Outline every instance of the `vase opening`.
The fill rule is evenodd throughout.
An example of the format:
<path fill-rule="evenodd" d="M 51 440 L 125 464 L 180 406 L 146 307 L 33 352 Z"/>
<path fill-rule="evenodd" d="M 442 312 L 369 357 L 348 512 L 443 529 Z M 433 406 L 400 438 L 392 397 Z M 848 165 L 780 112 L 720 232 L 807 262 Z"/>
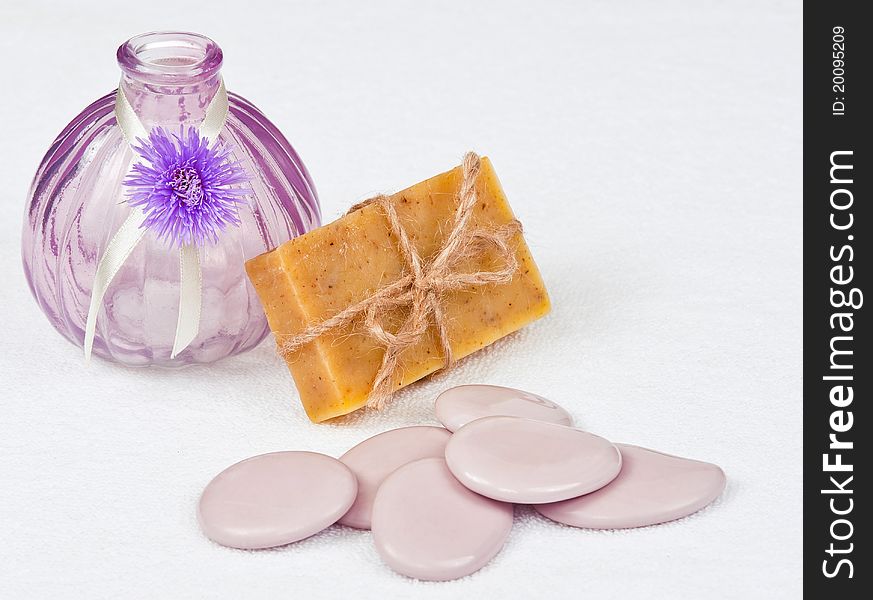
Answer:
<path fill-rule="evenodd" d="M 152 32 L 133 37 L 118 48 L 117 55 L 118 64 L 124 73 L 130 78 L 144 83 L 160 85 L 173 85 L 197 83 L 208 79 L 216 75 L 222 65 L 223 55 L 219 46 L 209 38 L 199 34 L 182 32 Z"/>

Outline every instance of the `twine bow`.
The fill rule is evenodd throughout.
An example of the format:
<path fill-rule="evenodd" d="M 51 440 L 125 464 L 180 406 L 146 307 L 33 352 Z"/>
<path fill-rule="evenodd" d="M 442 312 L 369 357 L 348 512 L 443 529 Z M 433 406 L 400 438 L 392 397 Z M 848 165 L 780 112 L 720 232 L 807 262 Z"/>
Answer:
<path fill-rule="evenodd" d="M 520 222 L 515 220 L 497 227 L 473 227 L 470 222 L 477 199 L 475 184 L 481 165 L 479 155 L 468 151 L 462 163 L 462 181 L 452 227 L 438 253 L 430 262 L 423 261 L 399 219 L 393 204 L 387 195 L 379 195 L 352 206 L 351 212 L 372 204 L 378 206 L 386 216 L 406 263 L 406 274 L 397 280 L 376 290 L 371 296 L 308 328 L 300 333 L 281 337 L 279 352 L 285 357 L 324 334 L 347 325 L 363 315 L 367 333 L 385 347 L 385 353 L 368 398 L 368 406 L 382 408 L 393 392 L 393 376 L 402 352 L 420 341 L 431 325 L 435 326 L 446 367 L 454 361 L 443 303 L 445 293 L 480 285 L 509 283 L 518 267 L 516 255 L 509 242 L 514 235 L 523 231 Z M 490 271 L 457 272 L 460 263 L 466 259 L 477 256 L 489 248 L 496 250 L 498 264 L 503 263 L 502 268 Z M 381 321 L 388 312 L 408 306 L 408 315 L 396 332 L 387 331 Z"/>

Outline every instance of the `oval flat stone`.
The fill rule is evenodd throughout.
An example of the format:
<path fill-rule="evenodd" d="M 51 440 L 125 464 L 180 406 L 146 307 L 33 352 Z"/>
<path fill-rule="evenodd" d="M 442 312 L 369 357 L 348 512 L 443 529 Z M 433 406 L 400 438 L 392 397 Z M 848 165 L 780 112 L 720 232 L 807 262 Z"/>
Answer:
<path fill-rule="evenodd" d="M 446 447 L 446 459 L 449 469 L 462 484 L 480 494 L 501 501 L 528 504 L 555 502 L 589 493 L 602 487 L 614 479 L 621 469 L 621 455 L 614 445 L 604 438 L 570 427 L 515 417 L 498 416 L 479 419 L 466 425 L 453 434 Z"/>
<path fill-rule="evenodd" d="M 216 476 L 206 487 L 199 502 L 198 519 L 206 536 L 220 544 L 236 548 L 251 549 L 275 547 L 297 541 L 319 532 L 337 521 L 351 507 L 356 495 L 357 483 L 354 475 L 348 467 L 334 458 L 318 453 L 290 451 L 265 454 L 249 458 L 229 467 Z"/>
<path fill-rule="evenodd" d="M 446 444 L 452 433 L 442 427 L 424 426 L 412 426 L 387 431 L 363 441 L 345 453 L 339 460 L 348 466 L 356 476 L 358 483 L 358 492 L 356 500 L 347 513 L 339 520 L 340 524 L 361 529 L 370 529 L 373 503 L 377 490 L 386 477 L 399 467 L 416 460 L 429 457 L 444 457 Z"/>
<path fill-rule="evenodd" d="M 623 458 L 622 472 L 609 485 L 587 495 L 555 503 L 535 506 L 536 510 L 548 518 L 571 526 L 600 529 L 611 529 L 641 527 L 673 520 L 692 514 L 710 503 L 722 493 L 726 480 L 723 470 L 714 464 L 669 455 L 632 445 L 617 444 Z"/>
<path fill-rule="evenodd" d="M 460 484 L 451 474 L 443 458 L 426 458 L 402 466 L 388 476 L 377 491 L 372 514 L 372 529 L 376 549 L 384 561 L 394 570 L 407 576 L 425 580 L 447 580 L 459 578 L 477 571 L 500 551 L 511 529 L 513 520 L 513 506 L 477 495 Z"/>
<path fill-rule="evenodd" d="M 435 399 L 435 411 L 437 419 L 448 429 L 453 432 L 471 421 L 488 416 L 513 416 L 566 425 L 572 425 L 572 419 L 567 411 L 549 400 L 535 394 L 507 387 L 475 384 L 457 386 L 444 391 Z"/>

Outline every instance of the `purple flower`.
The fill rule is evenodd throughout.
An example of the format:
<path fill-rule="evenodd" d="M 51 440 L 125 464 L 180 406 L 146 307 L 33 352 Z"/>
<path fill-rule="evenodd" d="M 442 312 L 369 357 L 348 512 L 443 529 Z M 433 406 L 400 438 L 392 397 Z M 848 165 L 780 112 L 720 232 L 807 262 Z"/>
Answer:
<path fill-rule="evenodd" d="M 218 241 L 218 233 L 230 225 L 239 226 L 238 205 L 243 202 L 242 197 L 251 192 L 248 185 L 249 177 L 238 161 L 231 161 L 231 147 L 214 144 L 210 147 L 207 139 L 200 136 L 196 128 L 180 129 L 180 134 L 170 134 L 161 127 L 153 127 L 148 140 L 138 139 L 139 145 L 133 149 L 145 159 L 133 165 L 123 184 L 130 188 L 127 201 L 131 206 L 140 207 L 147 216 L 142 226 L 155 232 L 160 239 L 165 239 L 178 246 L 189 244 L 203 245 L 208 241 Z"/>

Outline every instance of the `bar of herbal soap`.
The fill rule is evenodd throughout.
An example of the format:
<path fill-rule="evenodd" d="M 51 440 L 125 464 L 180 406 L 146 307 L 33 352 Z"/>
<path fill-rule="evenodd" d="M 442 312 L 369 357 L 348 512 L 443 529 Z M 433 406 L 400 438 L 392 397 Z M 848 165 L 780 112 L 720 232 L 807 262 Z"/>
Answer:
<path fill-rule="evenodd" d="M 280 344 L 284 336 L 296 334 L 369 297 L 375 290 L 404 276 L 406 264 L 384 214 L 377 205 L 369 205 L 346 215 L 332 223 L 309 232 L 247 262 L 247 272 L 261 300 L 271 328 Z M 285 357 L 307 414 L 314 423 L 346 414 L 365 405 L 384 354 L 383 346 L 369 336 L 360 322 L 329 332 Z M 510 284 L 478 286 L 443 294 L 443 304 L 454 358 L 464 357 L 546 314 L 550 307 L 543 280 L 520 233 L 513 240 L 519 267 Z M 452 226 L 462 174 L 460 166 L 390 196 L 402 224 L 425 262 L 440 250 L 445 234 Z M 496 226 L 510 222 L 514 217 L 489 159 L 483 157 L 476 185 L 478 201 L 471 217 L 472 226 Z M 433 326 L 420 342 L 401 353 L 395 381 L 398 388 L 410 384 L 445 365 Z M 492 249 L 458 266 L 462 271 L 498 270 L 501 266 Z M 400 307 L 383 319 L 388 326 L 399 327 L 409 310 Z"/>

